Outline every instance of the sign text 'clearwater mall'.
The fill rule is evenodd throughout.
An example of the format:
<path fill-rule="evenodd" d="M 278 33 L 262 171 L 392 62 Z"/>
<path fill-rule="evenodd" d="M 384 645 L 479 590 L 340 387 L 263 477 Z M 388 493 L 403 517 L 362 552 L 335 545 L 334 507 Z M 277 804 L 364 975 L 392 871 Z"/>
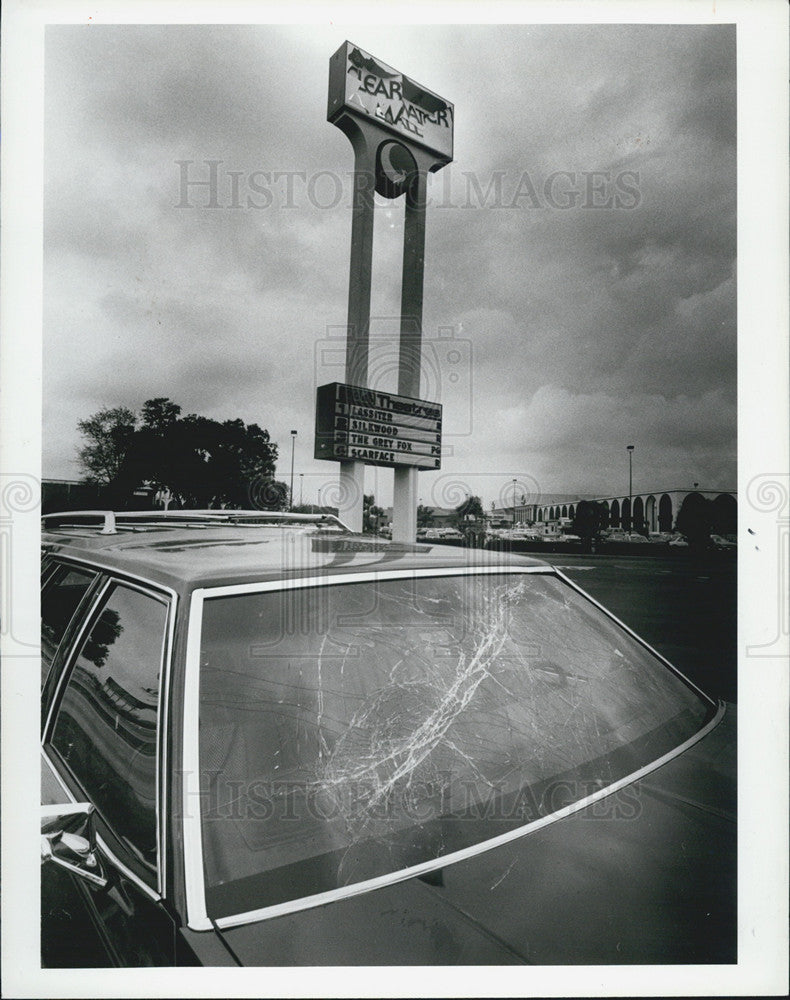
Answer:
<path fill-rule="evenodd" d="M 328 119 L 332 121 L 346 110 L 360 117 L 369 117 L 402 138 L 418 143 L 448 162 L 453 159 L 453 105 L 436 94 L 346 40 L 331 59 L 330 69 Z"/>

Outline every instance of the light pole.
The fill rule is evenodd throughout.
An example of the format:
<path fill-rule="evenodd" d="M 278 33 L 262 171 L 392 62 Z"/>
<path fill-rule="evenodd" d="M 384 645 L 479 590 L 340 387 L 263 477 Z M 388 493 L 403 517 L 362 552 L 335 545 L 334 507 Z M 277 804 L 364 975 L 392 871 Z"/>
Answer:
<path fill-rule="evenodd" d="M 516 520 L 516 491 L 517 479 L 513 477 L 512 481 L 513 487 L 513 525 L 515 528 Z"/>
<path fill-rule="evenodd" d="M 300 508 L 303 504 L 303 473 L 300 473 Z"/>
<path fill-rule="evenodd" d="M 634 449 L 634 445 L 628 445 L 627 448 L 629 459 L 629 506 L 628 527 L 629 533 L 632 529 L 633 525 L 633 516 L 632 485 L 632 457 Z"/>
<path fill-rule="evenodd" d="M 294 465 L 295 441 L 297 433 L 297 430 L 293 429 L 290 431 L 292 443 L 291 469 L 290 476 L 290 492 L 289 509 L 292 510 L 293 506 L 293 487 Z"/>

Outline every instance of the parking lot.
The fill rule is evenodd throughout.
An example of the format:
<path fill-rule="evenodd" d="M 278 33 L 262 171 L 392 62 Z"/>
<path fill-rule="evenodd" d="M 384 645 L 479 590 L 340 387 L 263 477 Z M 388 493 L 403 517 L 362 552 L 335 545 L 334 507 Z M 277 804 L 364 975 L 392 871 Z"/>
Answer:
<path fill-rule="evenodd" d="M 697 556 L 641 558 L 636 556 L 556 554 L 548 558 L 580 586 L 644 638 L 711 696 L 737 702 L 737 571 L 735 558 L 721 558 L 719 552 Z"/>

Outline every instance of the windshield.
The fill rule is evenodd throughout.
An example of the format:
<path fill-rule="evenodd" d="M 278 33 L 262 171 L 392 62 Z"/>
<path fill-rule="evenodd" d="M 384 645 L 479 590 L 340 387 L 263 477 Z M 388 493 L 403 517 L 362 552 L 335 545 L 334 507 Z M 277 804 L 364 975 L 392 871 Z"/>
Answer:
<path fill-rule="evenodd" d="M 591 602 L 555 575 L 533 573 L 376 580 L 206 598 L 202 628 L 200 689 L 201 813 L 207 911 L 214 919 L 316 894 L 434 860 L 518 828 L 635 772 L 696 734 L 715 708 Z"/>

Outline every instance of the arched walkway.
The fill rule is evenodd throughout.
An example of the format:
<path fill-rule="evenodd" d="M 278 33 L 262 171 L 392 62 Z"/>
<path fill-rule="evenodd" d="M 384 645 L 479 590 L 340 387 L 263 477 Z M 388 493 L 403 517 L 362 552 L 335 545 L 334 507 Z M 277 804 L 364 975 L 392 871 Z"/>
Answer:
<path fill-rule="evenodd" d="M 634 499 L 633 518 L 633 529 L 641 533 L 644 529 L 644 508 L 642 498 L 638 496 Z"/>
<path fill-rule="evenodd" d="M 654 496 L 651 495 L 647 497 L 645 504 L 645 518 L 648 531 L 653 532 L 657 531 L 656 522 L 656 501 Z"/>
<path fill-rule="evenodd" d="M 612 500 L 610 516 L 610 525 L 613 527 L 620 527 L 620 509 L 618 500 Z"/>
<path fill-rule="evenodd" d="M 667 494 L 663 494 L 660 499 L 659 504 L 659 513 L 658 520 L 659 526 L 658 530 L 664 532 L 672 531 L 673 527 L 673 514 L 671 498 Z"/>
<path fill-rule="evenodd" d="M 713 533 L 722 535 L 737 534 L 737 501 L 731 494 L 721 494 L 713 500 L 713 512 L 712 523 Z"/>
<path fill-rule="evenodd" d="M 631 527 L 631 500 L 627 498 L 622 501 L 621 514 L 621 522 L 622 526 L 626 531 L 630 531 Z"/>

